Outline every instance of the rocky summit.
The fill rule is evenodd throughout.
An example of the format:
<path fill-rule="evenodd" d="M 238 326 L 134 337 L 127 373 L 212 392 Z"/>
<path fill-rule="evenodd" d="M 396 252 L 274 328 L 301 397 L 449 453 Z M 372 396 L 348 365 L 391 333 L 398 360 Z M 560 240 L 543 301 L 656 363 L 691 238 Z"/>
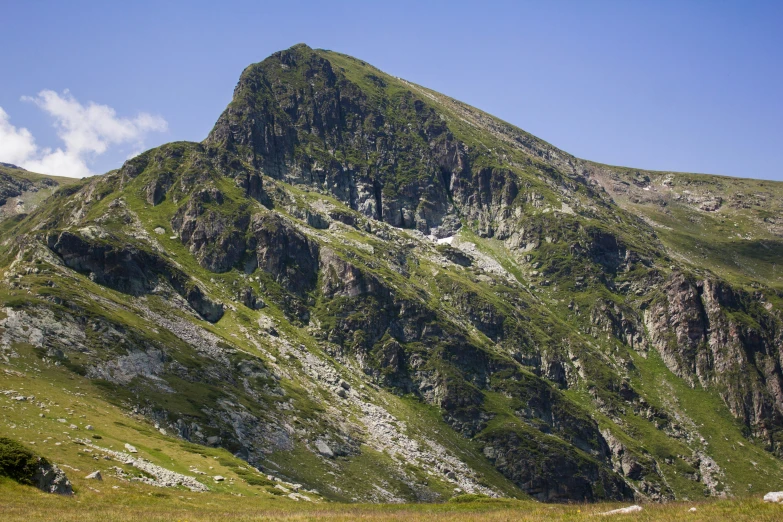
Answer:
<path fill-rule="evenodd" d="M 783 489 L 783 266 L 783 183 L 615 167 L 582 160 L 484 112 L 339 53 L 297 45 L 244 69 L 231 101 L 203 143 L 175 142 L 142 153 L 112 172 L 82 180 L 64 180 L 2 167 L 0 178 L 3 205 L 23 208 L 2 214 L 0 383 L 19 378 L 3 397 L 2 432 L 12 437 L 23 426 L 48 426 L 89 459 L 82 474 L 95 471 L 99 454 L 115 461 L 102 475 L 128 480 L 135 468 L 149 484 L 201 491 L 245 485 L 260 495 L 359 502 L 439 502 L 463 494 L 565 501 L 697 499 L 706 496 L 739 496 Z M 72 426 L 44 416 L 65 393 L 83 410 L 61 413 Z M 225 455 L 186 466 L 165 452 L 176 443 L 178 459 Z M 98 417 L 112 407 L 123 413 L 113 424 Z M 42 389 L 28 401 L 20 387 Z"/>

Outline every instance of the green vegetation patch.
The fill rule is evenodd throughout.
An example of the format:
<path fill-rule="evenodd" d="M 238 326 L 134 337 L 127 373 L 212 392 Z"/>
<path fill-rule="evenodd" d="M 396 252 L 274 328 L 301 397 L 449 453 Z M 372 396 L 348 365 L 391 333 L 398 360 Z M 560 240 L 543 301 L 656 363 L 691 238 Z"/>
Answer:
<path fill-rule="evenodd" d="M 7 437 L 0 437 L 0 476 L 8 477 L 20 483 L 28 485 L 33 485 L 33 477 L 40 466 L 49 464 L 46 459 L 37 456 L 30 450 L 20 443 Z"/>

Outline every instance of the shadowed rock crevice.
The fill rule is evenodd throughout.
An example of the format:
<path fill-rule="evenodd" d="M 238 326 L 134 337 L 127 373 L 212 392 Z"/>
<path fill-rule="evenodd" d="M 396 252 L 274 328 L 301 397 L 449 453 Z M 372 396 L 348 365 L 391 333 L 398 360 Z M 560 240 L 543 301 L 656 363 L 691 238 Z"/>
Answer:
<path fill-rule="evenodd" d="M 154 292 L 161 281 L 170 284 L 203 319 L 216 323 L 223 315 L 223 306 L 212 301 L 194 281 L 160 257 L 145 250 L 134 248 L 129 245 L 123 249 L 109 242 L 97 241 L 66 231 L 59 234 L 53 234 L 48 237 L 49 248 L 60 256 L 65 265 L 79 272 L 88 274 L 95 282 L 133 296 L 138 296 Z"/>

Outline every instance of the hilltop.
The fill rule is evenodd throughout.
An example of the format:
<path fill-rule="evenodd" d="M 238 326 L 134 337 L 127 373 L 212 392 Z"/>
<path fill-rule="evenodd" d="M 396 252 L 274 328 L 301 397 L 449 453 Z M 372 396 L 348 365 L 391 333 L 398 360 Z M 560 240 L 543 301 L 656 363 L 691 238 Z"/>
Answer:
<path fill-rule="evenodd" d="M 69 185 L 78 181 L 72 178 L 45 175 L 31 172 L 12 164 L 6 163 L 0 163 L 0 221 L 22 214 L 26 214 L 33 210 L 59 187 Z"/>

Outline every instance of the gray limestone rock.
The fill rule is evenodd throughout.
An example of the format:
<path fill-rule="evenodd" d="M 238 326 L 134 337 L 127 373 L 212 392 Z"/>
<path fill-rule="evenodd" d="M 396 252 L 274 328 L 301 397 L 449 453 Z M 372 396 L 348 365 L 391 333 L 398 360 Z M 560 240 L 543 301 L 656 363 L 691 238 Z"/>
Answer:
<path fill-rule="evenodd" d="M 334 456 L 333 450 L 331 448 L 324 440 L 318 440 L 315 442 L 315 446 L 320 455 L 330 458 L 333 458 Z"/>
<path fill-rule="evenodd" d="M 33 482 L 41 491 L 63 495 L 73 495 L 73 490 L 72 485 L 65 474 L 60 468 L 53 464 L 47 463 L 42 460 L 33 477 Z"/>

